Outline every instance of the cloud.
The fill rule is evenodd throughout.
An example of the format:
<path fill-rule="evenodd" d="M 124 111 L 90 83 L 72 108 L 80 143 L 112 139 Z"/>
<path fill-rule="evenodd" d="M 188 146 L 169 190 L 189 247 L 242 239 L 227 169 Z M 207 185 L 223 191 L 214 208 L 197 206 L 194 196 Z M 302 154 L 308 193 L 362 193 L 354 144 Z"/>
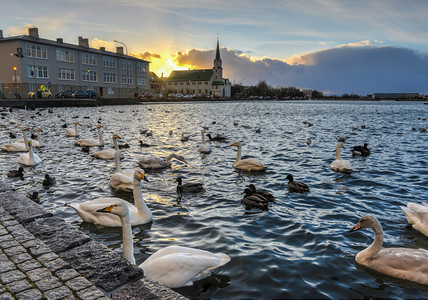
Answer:
<path fill-rule="evenodd" d="M 330 91 L 336 93 L 354 93 L 362 95 L 378 92 L 422 92 L 426 89 L 428 80 L 428 55 L 419 53 L 409 49 L 386 46 L 374 46 L 368 41 L 361 41 L 302 55 L 286 61 L 270 58 L 255 59 L 237 50 L 221 48 L 220 52 L 223 64 L 223 76 L 237 83 L 241 82 L 246 85 L 256 84 L 261 80 L 266 80 L 270 86 L 295 86 L 301 88 L 315 89 L 323 92 Z M 192 66 L 192 68 L 212 68 L 215 50 L 205 51 L 193 49 L 185 53 L 177 52 L 174 58 L 176 64 L 182 66 Z"/>
<path fill-rule="evenodd" d="M 162 59 L 162 56 L 159 54 L 155 53 L 151 53 L 147 51 L 143 53 L 131 53 L 131 55 L 136 57 L 141 58 L 141 59 L 150 61 L 154 59 Z"/>

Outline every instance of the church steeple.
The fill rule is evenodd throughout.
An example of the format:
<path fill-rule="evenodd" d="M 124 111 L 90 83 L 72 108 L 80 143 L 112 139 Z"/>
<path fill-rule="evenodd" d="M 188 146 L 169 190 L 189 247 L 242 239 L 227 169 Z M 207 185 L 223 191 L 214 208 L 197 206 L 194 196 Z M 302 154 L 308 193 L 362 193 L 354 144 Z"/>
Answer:
<path fill-rule="evenodd" d="M 216 55 L 215 60 L 217 61 L 221 60 L 220 57 L 219 44 L 219 40 L 217 37 L 217 42 Z"/>
<path fill-rule="evenodd" d="M 217 37 L 216 57 L 215 55 L 213 71 L 214 71 L 214 81 L 221 81 L 222 79 L 222 62 L 220 56 L 219 44 L 219 40 Z"/>

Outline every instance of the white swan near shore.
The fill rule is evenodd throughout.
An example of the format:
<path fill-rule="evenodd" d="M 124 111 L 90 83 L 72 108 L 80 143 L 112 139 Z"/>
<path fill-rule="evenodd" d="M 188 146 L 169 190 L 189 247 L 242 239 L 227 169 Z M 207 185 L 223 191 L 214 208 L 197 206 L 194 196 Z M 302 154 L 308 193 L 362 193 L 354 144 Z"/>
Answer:
<path fill-rule="evenodd" d="M 30 166 L 34 166 L 40 163 L 41 161 L 41 160 L 33 151 L 32 146 L 32 142 L 30 141 L 28 141 L 28 153 L 26 153 L 20 154 L 19 158 L 18 159 L 18 163 L 23 165 Z"/>
<path fill-rule="evenodd" d="M 115 146 L 117 148 L 115 154 L 115 166 L 116 168 L 115 173 L 112 174 L 110 178 L 110 185 L 113 189 L 126 191 L 131 192 L 133 189 L 133 177 L 134 171 L 132 170 L 127 170 L 123 171 L 121 168 L 120 163 L 120 157 L 121 153 L 119 148 L 117 146 L 117 142 Z"/>
<path fill-rule="evenodd" d="M 169 246 L 159 250 L 146 259 L 139 267 L 143 269 L 144 275 L 153 280 L 155 280 L 170 288 L 175 288 L 192 285 L 194 281 L 200 280 L 208 276 L 212 270 L 224 265 L 230 261 L 230 257 L 223 253 L 212 253 L 208 251 L 193 248 L 178 246 Z M 123 255 L 130 263 L 135 264 L 132 235 L 132 231 L 128 207 L 122 202 L 117 202 L 97 211 L 100 213 L 108 213 L 120 217 L 123 236 Z"/>

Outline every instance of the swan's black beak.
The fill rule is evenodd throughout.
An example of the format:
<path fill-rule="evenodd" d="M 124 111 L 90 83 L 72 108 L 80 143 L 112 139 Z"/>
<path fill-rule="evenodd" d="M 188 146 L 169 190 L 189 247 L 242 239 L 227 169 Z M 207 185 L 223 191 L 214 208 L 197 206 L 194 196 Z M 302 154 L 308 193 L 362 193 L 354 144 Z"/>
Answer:
<path fill-rule="evenodd" d="M 145 181 L 149 182 L 149 181 L 145 175 L 146 174 L 141 174 L 141 179 L 145 180 Z"/>
<path fill-rule="evenodd" d="M 351 232 L 361 229 L 360 223 L 358 223 L 350 230 L 348 231 Z"/>
<path fill-rule="evenodd" d="M 111 213 L 112 208 L 113 210 L 114 205 L 111 205 L 102 209 L 97 210 L 97 212 Z"/>

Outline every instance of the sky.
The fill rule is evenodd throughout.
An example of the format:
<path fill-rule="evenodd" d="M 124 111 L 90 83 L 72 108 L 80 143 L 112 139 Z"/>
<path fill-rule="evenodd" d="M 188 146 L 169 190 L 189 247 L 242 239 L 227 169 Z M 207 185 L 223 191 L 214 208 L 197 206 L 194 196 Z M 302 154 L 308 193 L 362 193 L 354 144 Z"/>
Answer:
<path fill-rule="evenodd" d="M 37 0 L 19 0 L 14 2 L 0 0 L 0 27 L 5 37 L 27 34 L 27 27 L 37 27 L 41 38 L 55 40 L 60 37 L 67 43 L 78 44 L 78 35 L 88 39 L 91 47 L 98 48 L 102 46 L 113 52 L 119 44 L 112 41 L 117 40 L 125 44 L 129 54 L 150 61 L 150 70 L 161 76 L 168 76 L 172 70 L 212 68 L 218 37 L 223 68 L 223 77 L 228 78 L 233 84 L 254 85 L 261 81 L 275 87 L 293 86 L 302 89 L 314 89 L 327 94 L 354 94 L 363 95 L 382 92 L 412 92 L 428 94 L 428 0 L 208 0 Z"/>

